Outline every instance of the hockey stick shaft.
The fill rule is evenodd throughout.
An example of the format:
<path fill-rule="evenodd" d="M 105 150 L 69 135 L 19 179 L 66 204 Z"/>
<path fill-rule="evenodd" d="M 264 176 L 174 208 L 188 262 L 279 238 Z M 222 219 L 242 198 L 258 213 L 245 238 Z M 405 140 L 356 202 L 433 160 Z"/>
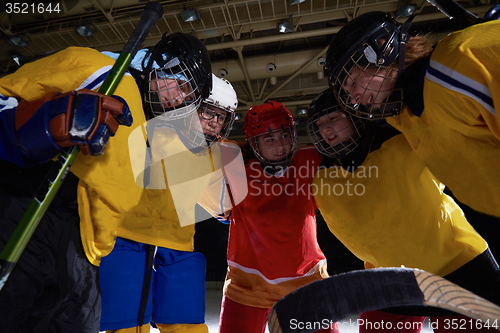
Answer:
<path fill-rule="evenodd" d="M 78 154 L 80 150 L 77 145 L 67 151 L 63 151 L 51 169 L 38 190 L 25 213 L 8 241 L 0 254 L 0 290 L 2 289 L 9 276 L 24 250 L 43 216 L 50 205 Z M 148 2 L 146 5 L 139 22 L 99 90 L 100 93 L 111 96 L 120 82 L 132 60 L 152 28 L 163 14 L 163 7 L 157 2 Z"/>
<path fill-rule="evenodd" d="M 485 20 L 476 16 L 476 15 L 472 13 L 460 5 L 457 1 L 453 0 L 427 0 L 440 11 L 451 19 L 454 19 L 468 26 L 484 22 Z"/>

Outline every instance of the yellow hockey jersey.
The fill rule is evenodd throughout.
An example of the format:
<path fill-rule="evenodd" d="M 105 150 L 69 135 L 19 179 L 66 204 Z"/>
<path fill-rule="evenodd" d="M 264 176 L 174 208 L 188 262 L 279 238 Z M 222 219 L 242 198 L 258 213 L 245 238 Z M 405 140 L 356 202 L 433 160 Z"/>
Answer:
<path fill-rule="evenodd" d="M 144 243 L 186 251 L 192 251 L 192 245 L 194 233 L 194 225 L 196 221 L 195 206 L 204 196 L 206 201 L 217 201 L 225 187 L 222 181 L 224 175 L 221 169 L 221 148 L 217 145 L 212 148 L 201 147 L 193 147 L 180 135 L 179 130 L 169 122 L 162 122 L 160 118 L 155 118 L 135 129 L 130 135 L 128 144 L 132 158 L 132 165 L 136 186 L 146 189 L 143 195 L 148 196 L 142 205 L 138 205 L 132 208 L 130 218 L 126 217 L 118 228 L 118 236 Z M 168 207 L 174 207 L 173 212 L 167 217 L 164 213 Z M 152 130 L 146 130 L 152 127 L 157 127 Z"/>
<path fill-rule="evenodd" d="M 378 149 L 370 153 L 362 165 L 352 173 L 339 166 L 319 169 L 316 173 L 313 183 L 313 193 L 317 204 L 330 230 L 352 253 L 365 262 L 365 268 L 386 267 L 401 267 L 418 268 L 442 276 L 447 275 L 471 260 L 487 249 L 487 244 L 475 231 L 467 221 L 458 205 L 449 197 L 442 192 L 444 187 L 431 173 L 411 149 L 404 136 L 400 134 L 389 139 Z"/>
<path fill-rule="evenodd" d="M 403 109 L 400 115 L 393 118 L 388 118 L 388 122 L 404 134 L 413 149 L 435 175 L 439 179 L 450 188 L 458 200 L 481 212 L 500 217 L 500 121 L 497 113 L 500 108 L 500 20 L 475 25 L 450 35 L 438 43 L 430 58 L 430 63 L 425 76 L 423 92 L 424 110 L 418 117 L 407 108 Z"/>

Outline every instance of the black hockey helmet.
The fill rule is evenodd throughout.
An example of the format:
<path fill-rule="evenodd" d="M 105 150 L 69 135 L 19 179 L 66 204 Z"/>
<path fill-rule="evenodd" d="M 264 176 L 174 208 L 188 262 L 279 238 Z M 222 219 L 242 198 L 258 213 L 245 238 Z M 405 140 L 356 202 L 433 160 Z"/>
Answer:
<path fill-rule="evenodd" d="M 393 93 L 387 101 L 375 108 L 351 104 L 349 98 L 342 87 L 352 68 L 357 65 L 361 70 L 393 67 L 400 75 L 403 70 L 405 58 L 405 46 L 408 39 L 407 31 L 414 17 L 409 18 L 405 24 L 401 25 L 391 16 L 387 13 L 375 11 L 363 14 L 353 19 L 339 31 L 331 42 L 328 49 L 324 65 L 324 73 L 340 104 L 349 112 L 357 116 L 369 119 L 376 119 L 397 115 L 402 107 L 402 96 Z M 399 59 L 399 65 L 395 67 L 393 63 Z"/>
<path fill-rule="evenodd" d="M 365 131 L 365 120 L 358 117 L 354 117 L 344 111 L 337 101 L 333 92 L 331 89 L 327 89 L 318 95 L 311 103 L 307 111 L 308 119 L 306 126 L 306 130 L 309 138 L 321 154 L 335 158 L 341 158 L 347 155 L 355 149 L 359 144 Z"/>
<path fill-rule="evenodd" d="M 142 75 L 143 83 L 140 88 L 146 105 L 147 111 L 153 116 L 157 116 L 170 111 L 174 111 L 193 103 L 198 107 L 201 100 L 208 97 L 212 87 L 212 78 L 210 57 L 204 44 L 198 39 L 192 35 L 180 33 L 164 34 L 159 42 L 153 47 L 149 49 L 143 59 L 142 68 L 143 68 Z M 189 85 L 191 92 L 189 97 L 181 105 L 173 107 L 166 107 L 159 101 L 158 90 L 151 89 L 151 82 L 159 78 L 175 78 L 181 80 L 182 84 Z M 178 118 L 184 116 L 182 111 L 177 114 L 173 113 L 172 118 Z M 188 111 L 193 112 L 193 106 Z"/>

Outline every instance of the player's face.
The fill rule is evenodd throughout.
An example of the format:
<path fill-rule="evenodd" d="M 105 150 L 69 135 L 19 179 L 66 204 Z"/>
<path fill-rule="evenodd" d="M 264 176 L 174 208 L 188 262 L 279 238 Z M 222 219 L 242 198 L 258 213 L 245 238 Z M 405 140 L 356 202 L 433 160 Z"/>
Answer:
<path fill-rule="evenodd" d="M 217 136 L 220 132 L 226 120 L 227 112 L 211 105 L 207 105 L 203 103 L 198 110 L 199 121 L 199 125 L 204 134 L 213 136 Z"/>
<path fill-rule="evenodd" d="M 168 109 L 174 107 L 178 106 L 183 103 L 191 101 L 192 97 L 192 89 L 189 83 L 179 79 L 163 78 L 158 78 L 151 82 L 151 90 L 156 92 L 164 108 Z"/>
<path fill-rule="evenodd" d="M 280 130 L 269 134 L 259 136 L 257 139 L 257 146 L 262 157 L 270 161 L 279 161 L 285 158 L 290 154 L 292 146 L 292 140 L 291 136 L 289 132 L 284 132 Z"/>
<path fill-rule="evenodd" d="M 324 140 L 332 146 L 336 145 L 353 140 L 356 132 L 352 121 L 350 117 L 346 116 L 345 112 L 335 111 L 321 117 L 315 122 L 321 135 Z"/>
<path fill-rule="evenodd" d="M 381 103 L 385 101 L 392 93 L 397 77 L 397 70 L 392 67 L 361 67 L 357 65 L 354 65 L 349 72 L 341 88 L 349 94 L 350 101 L 349 102 L 354 105 L 359 104 L 367 106 L 370 105 L 375 108 L 379 108 Z"/>

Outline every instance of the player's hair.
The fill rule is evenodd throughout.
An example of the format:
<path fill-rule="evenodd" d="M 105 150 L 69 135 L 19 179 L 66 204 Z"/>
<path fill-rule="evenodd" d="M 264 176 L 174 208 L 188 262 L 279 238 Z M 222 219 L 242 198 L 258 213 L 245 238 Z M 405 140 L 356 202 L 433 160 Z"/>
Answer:
<path fill-rule="evenodd" d="M 416 61 L 430 55 L 433 49 L 433 45 L 427 35 L 419 35 L 410 38 L 406 45 L 405 69 Z"/>

